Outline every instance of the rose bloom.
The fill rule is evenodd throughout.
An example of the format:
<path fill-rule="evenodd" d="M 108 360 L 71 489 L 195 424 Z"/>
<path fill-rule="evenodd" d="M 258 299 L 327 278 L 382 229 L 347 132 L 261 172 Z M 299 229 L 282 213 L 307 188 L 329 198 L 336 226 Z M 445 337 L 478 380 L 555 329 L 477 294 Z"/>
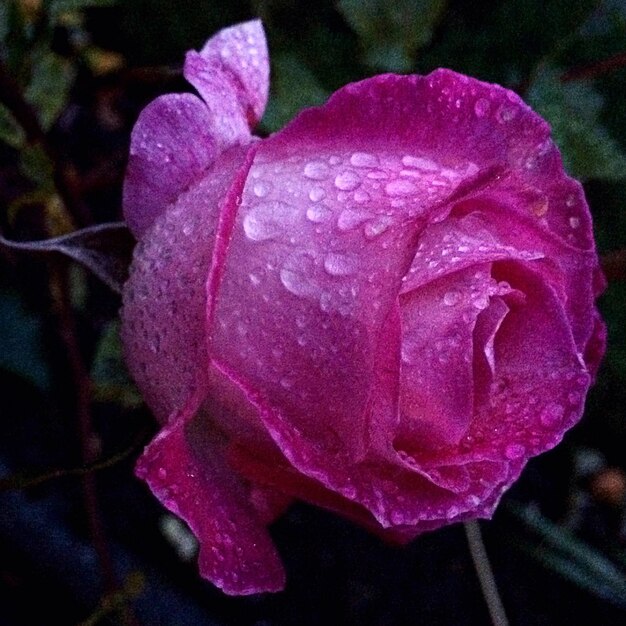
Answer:
<path fill-rule="evenodd" d="M 268 92 L 268 53 L 259 20 L 219 31 L 200 52 L 188 52 L 183 74 L 201 95 L 171 94 L 158 98 L 142 112 L 133 132 L 124 195 L 125 217 L 139 241 L 124 295 L 122 335 L 129 369 L 163 428 L 141 456 L 137 470 L 163 505 L 186 521 L 200 542 L 200 573 L 230 595 L 281 590 L 285 573 L 266 527 L 296 498 L 340 513 L 391 541 L 406 542 L 425 531 L 462 520 L 490 517 L 504 491 L 515 481 L 529 458 L 555 446 L 583 412 L 584 400 L 604 350 L 605 329 L 593 304 L 604 283 L 594 246 L 590 216 L 580 184 L 567 176 L 546 124 L 511 91 L 442 69 L 425 76 L 382 75 L 343 87 L 321 107 L 305 110 L 283 130 L 261 141 L 249 132 L 263 114 Z"/>

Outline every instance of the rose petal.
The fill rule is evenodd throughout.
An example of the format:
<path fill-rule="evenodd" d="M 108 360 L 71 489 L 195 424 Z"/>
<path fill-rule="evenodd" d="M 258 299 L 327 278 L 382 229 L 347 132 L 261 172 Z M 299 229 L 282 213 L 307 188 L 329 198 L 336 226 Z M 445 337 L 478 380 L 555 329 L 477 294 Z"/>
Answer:
<path fill-rule="evenodd" d="M 184 68 L 184 77 L 197 89 L 205 103 L 211 120 L 212 131 L 221 149 L 224 149 L 236 143 L 246 143 L 250 141 L 250 132 L 245 109 L 239 99 L 237 89 L 229 76 L 206 60 L 201 55 L 194 51 L 187 52 Z"/>
<path fill-rule="evenodd" d="M 428 222 L 441 222 L 458 204 L 466 204 L 484 194 L 506 203 L 535 182 L 547 183 L 535 167 L 540 161 L 571 190 L 549 138 L 547 125 L 510 92 L 441 70 L 426 78 L 385 76 L 349 86 L 334 95 L 324 107 L 303 112 L 288 128 L 262 143 L 254 162 L 234 230 L 215 312 L 212 352 L 219 356 L 219 367 L 240 382 L 278 445 L 296 468 L 347 498 L 363 503 L 384 526 L 457 515 L 476 508 L 475 498 L 484 499 L 498 491 L 509 472 L 507 462 L 491 451 L 479 463 L 493 464 L 493 477 L 461 504 L 453 493 L 469 482 L 467 476 L 452 467 L 438 480 L 426 464 L 411 476 L 380 478 L 386 471 L 354 462 L 369 455 L 374 438 L 367 427 L 380 420 L 392 424 L 396 417 L 368 413 L 371 390 L 378 379 L 379 346 L 399 288 L 398 281 L 416 254 L 416 240 Z M 545 254 L 529 245 L 515 248 L 493 237 L 486 261 L 508 258 L 538 260 Z M 449 430 L 449 441 L 457 441 L 470 421 L 470 406 L 465 406 L 459 426 Z M 561 225 L 556 216 L 542 231 L 563 247 Z M 412 485 L 401 506 L 389 495 L 401 482 Z M 477 464 L 470 485 L 491 471 Z M 485 183 L 485 174 L 499 169 L 506 171 Z M 510 210 L 510 218 L 518 218 L 520 203 Z M 468 335 L 466 351 L 471 361 L 472 345 Z M 483 254 L 476 245 L 472 264 Z M 472 370 L 469 366 L 465 385 L 471 385 Z M 588 245 L 583 227 L 581 245 Z M 452 400 L 449 411 L 459 407 Z"/>
<path fill-rule="evenodd" d="M 237 203 L 237 196 L 249 167 L 248 147 L 233 148 L 220 157 L 199 184 L 180 196 L 176 204 L 158 218 L 136 249 L 129 279 L 125 287 L 122 314 L 122 335 L 127 363 L 132 374 L 148 404 L 163 423 L 172 413 L 180 410 L 197 389 L 206 391 L 206 296 L 205 283 L 213 252 L 220 211 L 226 212 Z"/>
<path fill-rule="evenodd" d="M 229 76 L 237 94 L 237 98 L 246 114 L 250 127 L 254 127 L 261 118 L 267 102 L 269 87 L 269 58 L 264 30 L 261 21 L 257 19 L 223 29 L 207 41 L 200 54 L 214 71 L 218 68 Z M 205 90 L 194 83 L 201 93 Z"/>
<path fill-rule="evenodd" d="M 156 99 L 142 111 L 131 135 L 130 153 L 123 194 L 124 216 L 130 228 L 137 238 L 141 237 L 157 217 L 206 171 L 218 154 L 217 140 L 212 131 L 211 117 L 205 105 L 197 97 L 190 94 L 169 94 Z"/>
<path fill-rule="evenodd" d="M 157 498 L 171 511 L 186 521 L 200 542 L 199 566 L 201 574 L 226 593 L 238 595 L 281 590 L 285 582 L 284 571 L 271 539 L 251 501 L 251 494 L 246 486 L 226 463 L 224 457 L 224 443 L 215 432 L 201 417 L 190 420 L 181 416 L 165 427 L 147 448 L 138 463 L 137 474 L 146 481 Z"/>

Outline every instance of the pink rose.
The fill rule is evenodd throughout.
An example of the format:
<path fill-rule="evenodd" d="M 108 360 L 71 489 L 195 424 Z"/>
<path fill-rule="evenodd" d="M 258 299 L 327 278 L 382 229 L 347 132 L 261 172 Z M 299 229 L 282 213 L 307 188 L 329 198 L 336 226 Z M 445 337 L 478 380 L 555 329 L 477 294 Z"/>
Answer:
<path fill-rule="evenodd" d="M 590 216 L 580 184 L 566 176 L 547 124 L 510 91 L 443 69 L 426 76 L 383 75 L 343 87 L 323 106 L 304 111 L 281 132 L 261 141 L 249 133 L 264 111 L 268 88 L 268 54 L 260 21 L 224 29 L 185 59 L 185 75 L 201 95 L 171 94 L 158 98 L 143 111 L 133 132 L 124 197 L 126 220 L 139 239 L 122 310 L 124 347 L 132 374 L 163 428 L 141 457 L 137 472 L 166 507 L 184 519 L 200 540 L 200 573 L 231 595 L 280 590 L 284 584 L 283 568 L 266 528 L 295 497 L 331 509 L 392 540 L 406 542 L 422 532 L 456 521 L 489 516 L 530 457 L 555 446 L 582 414 L 585 397 L 604 349 L 604 328 L 593 303 L 604 285 L 592 236 Z"/>

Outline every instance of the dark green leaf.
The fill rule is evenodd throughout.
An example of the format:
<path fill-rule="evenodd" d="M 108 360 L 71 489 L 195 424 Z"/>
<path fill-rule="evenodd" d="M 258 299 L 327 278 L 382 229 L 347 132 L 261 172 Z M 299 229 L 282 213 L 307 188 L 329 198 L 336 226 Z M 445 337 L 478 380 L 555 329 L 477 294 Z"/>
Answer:
<path fill-rule="evenodd" d="M 340 0 L 338 7 L 346 20 L 362 40 L 365 53 L 365 61 L 373 67 L 390 71 L 410 71 L 413 67 L 415 54 L 418 49 L 430 43 L 434 29 L 442 17 L 447 4 L 447 0 L 400 0 L 396 2 L 385 0 Z"/>
<path fill-rule="evenodd" d="M 562 152 L 564 163 L 569 172 L 578 178 L 593 179 L 622 180 L 626 179 L 626 156 L 598 119 L 603 106 L 603 99 L 590 83 L 579 81 L 563 83 L 560 79 L 560 72 L 553 67 L 544 67 L 537 74 L 527 94 L 528 101 L 536 110 L 550 122 L 555 140 Z"/>
<path fill-rule="evenodd" d="M 50 194 L 54 189 L 54 176 L 53 165 L 40 144 L 32 144 L 26 146 L 20 153 L 20 168 L 23 174 L 29 178 L 41 190 Z"/>
<path fill-rule="evenodd" d="M 599 551 L 579 539 L 566 529 L 557 525 L 532 507 L 509 503 L 507 509 L 531 536 L 529 540 L 520 544 L 538 561 L 575 585 L 619 606 L 626 607 L 626 573 L 619 568 Z"/>
<path fill-rule="evenodd" d="M 44 130 L 48 130 L 56 120 L 66 104 L 75 76 L 75 69 L 69 61 L 58 55 L 46 50 L 34 55 L 31 79 L 25 94 L 26 99 L 33 107 L 37 113 L 41 125 Z"/>
<path fill-rule="evenodd" d="M 100 339 L 93 362 L 91 375 L 94 385 L 95 399 L 102 401 L 114 401 L 127 408 L 134 408 L 142 405 L 142 398 L 129 377 L 122 356 L 122 349 L 119 332 L 119 324 L 116 320 L 107 325 Z"/>
<path fill-rule="evenodd" d="M 14 148 L 20 148 L 24 143 L 25 137 L 22 129 L 8 109 L 2 105 L 0 105 L 0 141 L 1 141 Z"/>
<path fill-rule="evenodd" d="M 276 56 L 273 60 L 273 68 L 274 72 L 272 90 L 267 110 L 263 119 L 263 127 L 270 132 L 276 131 L 295 116 L 301 109 L 323 103 L 328 96 L 328 92 L 321 87 L 316 78 L 308 68 L 294 54 L 284 53 Z"/>

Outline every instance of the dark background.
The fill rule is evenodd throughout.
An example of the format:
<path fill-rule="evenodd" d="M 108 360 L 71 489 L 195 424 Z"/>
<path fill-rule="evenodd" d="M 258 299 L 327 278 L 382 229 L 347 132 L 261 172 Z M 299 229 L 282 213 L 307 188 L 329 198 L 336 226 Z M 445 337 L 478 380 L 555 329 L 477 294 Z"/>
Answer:
<path fill-rule="evenodd" d="M 513 88 L 550 121 L 569 172 L 583 180 L 595 223 L 597 240 L 610 285 L 599 303 L 609 327 L 609 349 L 583 419 L 558 448 L 532 461 L 483 532 L 511 625 L 584 624 L 588 614 L 602 625 L 626 623 L 626 416 L 626 151 L 626 2 L 619 0 L 521 0 L 464 2 L 452 0 L 233 1 L 225 0 L 0 0 L 0 225 L 5 236 L 17 240 L 44 239 L 97 223 L 119 220 L 121 186 L 131 128 L 141 108 L 160 93 L 189 90 L 180 73 L 185 50 L 198 47 L 219 28 L 258 15 L 264 19 L 272 62 L 272 94 L 259 134 L 276 131 L 302 107 L 319 103 L 342 84 L 384 71 L 427 73 L 440 65 Z M 0 625 L 91 624 L 222 624 L 268 626 L 320 624 L 399 625 L 482 625 L 490 622 L 460 524 L 424 535 L 405 548 L 392 548 L 340 518 L 305 505 L 296 505 L 271 529 L 289 573 L 284 594 L 230 599 L 199 578 L 184 531 L 133 476 L 134 459 L 157 428 L 126 375 L 120 358 L 116 319 L 120 298 L 90 274 L 56 256 L 26 254 L 0 247 Z"/>

